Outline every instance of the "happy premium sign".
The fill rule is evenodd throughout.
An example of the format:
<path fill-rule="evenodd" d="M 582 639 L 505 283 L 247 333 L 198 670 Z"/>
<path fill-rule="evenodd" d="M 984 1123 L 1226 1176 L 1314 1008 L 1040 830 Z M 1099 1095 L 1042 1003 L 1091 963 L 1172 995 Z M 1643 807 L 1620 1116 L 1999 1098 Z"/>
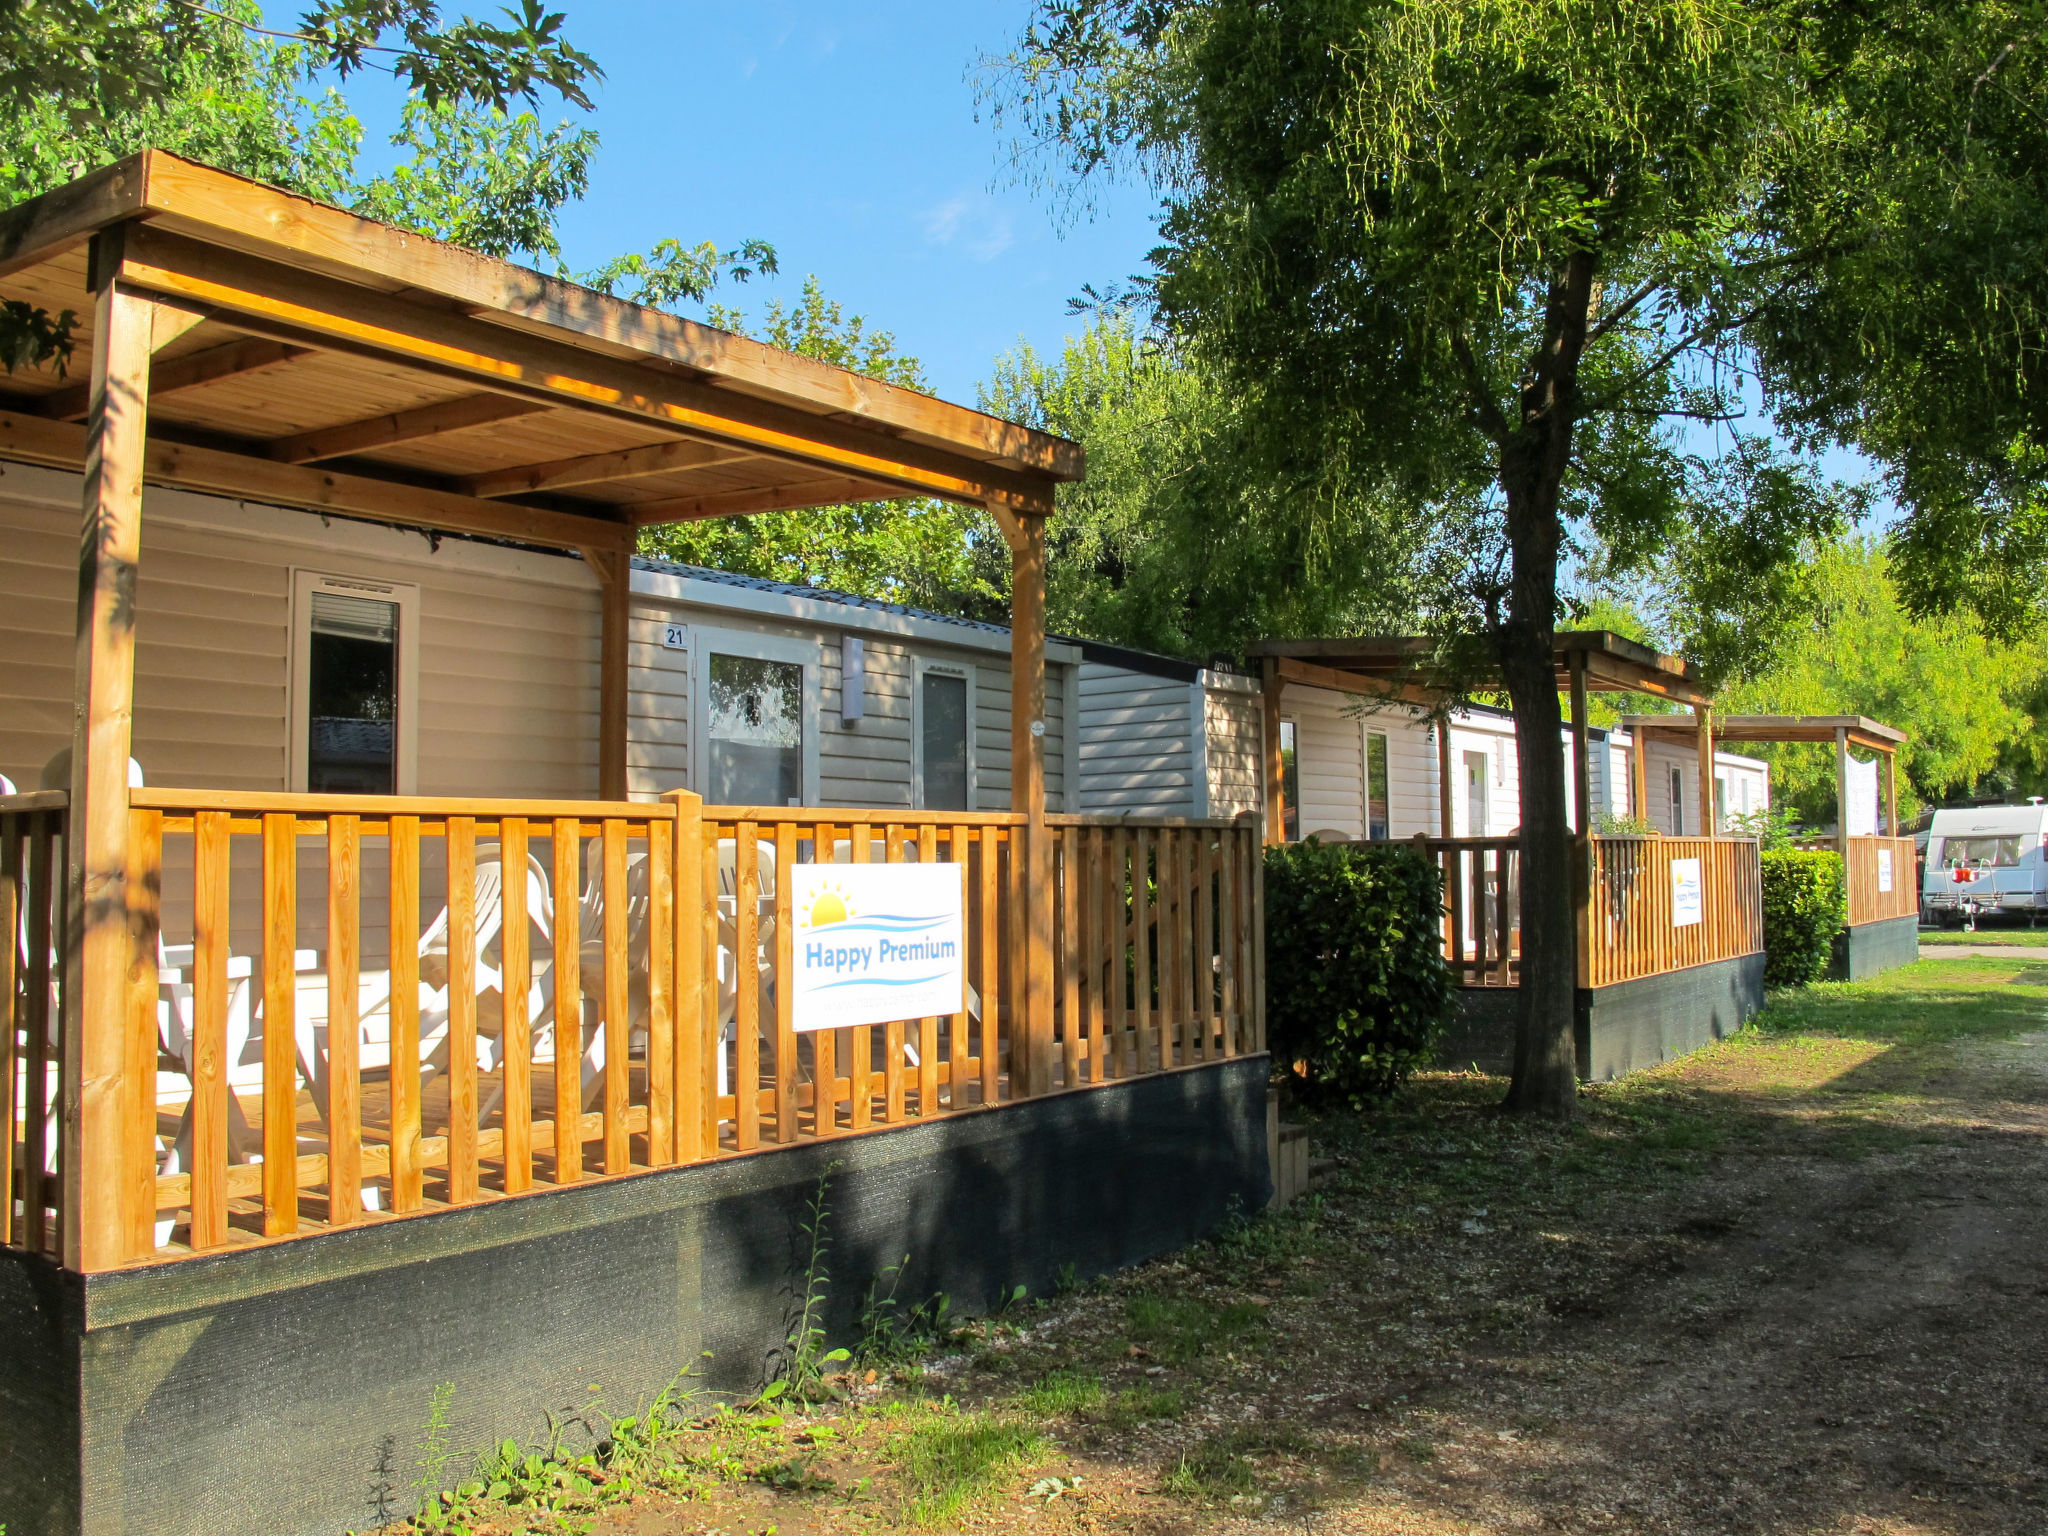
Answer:
<path fill-rule="evenodd" d="M 792 1021 L 797 1031 L 831 1029 L 958 1013 L 965 1007 L 964 865 L 934 864 L 799 864 L 792 869 Z"/>

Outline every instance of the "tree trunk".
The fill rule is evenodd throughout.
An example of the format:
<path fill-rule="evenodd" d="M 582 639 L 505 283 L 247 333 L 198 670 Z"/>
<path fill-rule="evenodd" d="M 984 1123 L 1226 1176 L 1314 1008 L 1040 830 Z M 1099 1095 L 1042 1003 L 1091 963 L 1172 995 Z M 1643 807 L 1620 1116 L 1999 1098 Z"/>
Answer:
<path fill-rule="evenodd" d="M 1549 288 L 1544 347 L 1522 392 L 1520 419 L 1502 443 L 1500 463 L 1511 559 L 1508 608 L 1492 634 L 1498 661 L 1514 715 L 1521 803 L 1521 1007 L 1512 1084 L 1503 1107 L 1510 1112 L 1568 1117 L 1577 1109 L 1575 852 L 1566 814 L 1566 776 L 1555 658 L 1558 568 L 1564 533 L 1559 510 L 1562 483 L 1570 463 L 1578 362 L 1585 344 L 1595 278 L 1595 258 L 1584 251 L 1570 257 Z"/>

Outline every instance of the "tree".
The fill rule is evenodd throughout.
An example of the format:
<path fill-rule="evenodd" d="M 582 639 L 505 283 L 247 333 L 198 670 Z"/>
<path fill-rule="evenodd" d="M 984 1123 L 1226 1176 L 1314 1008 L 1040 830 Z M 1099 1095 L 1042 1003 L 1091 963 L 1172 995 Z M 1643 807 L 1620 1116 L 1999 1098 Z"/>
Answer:
<path fill-rule="evenodd" d="M 1776 7 L 1646 5 L 1614 0 L 1276 0 L 1043 0 L 997 87 L 1021 141 L 1049 145 L 1065 175 L 1135 169 L 1154 179 L 1165 205 L 1156 289 L 1165 323 L 1231 388 L 1250 427 L 1242 443 L 1286 493 L 1271 503 L 1286 539 L 1326 535 L 1328 508 L 1350 501 L 1409 509 L 1405 568 L 1431 580 L 1415 594 L 1450 661 L 1482 652 L 1515 708 L 1523 824 L 1523 1016 L 1509 1107 L 1565 1115 L 1574 1105 L 1572 876 L 1553 651 L 1566 562 L 1592 546 L 1653 560 L 1678 532 L 1740 538 L 1750 571 L 1774 571 L 1839 520 L 1833 503 L 1794 505 L 1777 521 L 1731 522 L 1711 468 L 1680 451 L 1670 421 L 1736 418 L 1744 327 L 1805 259 L 1773 243 L 1766 194 L 1829 123 L 1805 85 L 1796 22 Z M 1348 556 L 1365 566 L 1378 551 L 1354 544 Z"/>
<path fill-rule="evenodd" d="M 0 39 L 11 36 L 35 58 L 86 39 L 101 52 L 36 73 L 14 60 L 0 70 L 0 205 L 34 196 L 147 146 L 159 147 L 497 257 L 528 260 L 565 276 L 556 229 L 561 208 L 583 196 L 599 136 L 565 123 L 545 130 L 534 113 L 507 110 L 513 100 L 535 101 L 543 86 L 587 107 L 583 86 L 601 77 L 597 65 L 560 39 L 560 13 L 542 13 L 531 0 L 513 27 L 483 26 L 468 19 L 443 29 L 432 6 L 397 0 L 348 0 L 307 11 L 298 34 L 268 32 L 253 0 L 202 7 L 185 0 L 120 0 L 97 8 L 68 0 L 40 6 L 0 0 Z M 623 256 L 581 276 L 607 293 L 629 284 L 636 302 L 702 301 L 723 276 L 739 281 L 776 268 L 774 248 L 756 239 L 729 250 L 665 239 L 649 253 Z M 337 90 L 305 95 L 323 67 L 349 75 L 374 54 L 413 89 L 390 141 L 411 157 L 386 175 L 359 182 L 355 167 L 364 129 Z M 23 304 L 10 304 L 0 316 L 0 366 L 65 368 L 70 356 L 70 319 Z"/>
<path fill-rule="evenodd" d="M 640 549 L 656 557 L 1001 622 L 1007 622 L 1007 555 L 1003 560 L 1003 585 L 992 586 L 976 553 L 984 548 L 1007 551 L 1000 534 L 984 512 L 930 499 L 906 499 L 704 520 L 642 530 Z M 789 351 L 910 389 L 927 390 L 920 363 L 899 351 L 894 336 L 827 299 L 813 275 L 793 306 L 772 299 L 755 329 L 738 310 L 715 305 L 709 311 L 710 323 Z"/>
<path fill-rule="evenodd" d="M 2026 702 L 2043 677 L 2038 653 L 1989 641 L 1963 614 L 1917 619 L 1907 612 L 1892 583 L 1890 558 L 1878 542 L 1856 537 L 1827 548 L 1814 563 L 1814 599 L 1808 622 L 1784 631 L 1769 664 L 1729 689 L 1721 702 L 1736 713 L 1863 714 L 1904 730 L 1909 739 L 1900 756 L 1902 810 L 1910 815 L 1918 799 L 1940 800 L 1965 793 L 2003 760 L 2024 753 L 2034 734 Z M 1758 750 L 1773 758 L 1774 798 L 1814 825 L 1837 816 L 1834 749 L 1785 746 Z"/>

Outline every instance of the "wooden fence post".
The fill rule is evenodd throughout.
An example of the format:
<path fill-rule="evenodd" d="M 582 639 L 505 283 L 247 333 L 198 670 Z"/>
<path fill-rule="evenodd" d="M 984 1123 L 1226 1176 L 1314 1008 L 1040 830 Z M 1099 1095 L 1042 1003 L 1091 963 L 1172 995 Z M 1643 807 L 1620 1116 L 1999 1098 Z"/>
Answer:
<path fill-rule="evenodd" d="M 128 780 L 134 688 L 134 636 L 149 376 L 156 305 L 119 284 L 124 235 L 118 226 L 92 240 L 89 277 L 95 293 L 94 344 L 87 424 L 74 672 L 75 711 L 66 845 L 67 863 L 59 1158 L 62 1263 L 74 1271 L 104 1270 L 133 1257 L 131 1239 L 143 1223 L 131 1208 L 140 1186 L 124 1169 L 142 1085 L 129 1077 L 125 1039 L 133 944 L 128 895 Z"/>

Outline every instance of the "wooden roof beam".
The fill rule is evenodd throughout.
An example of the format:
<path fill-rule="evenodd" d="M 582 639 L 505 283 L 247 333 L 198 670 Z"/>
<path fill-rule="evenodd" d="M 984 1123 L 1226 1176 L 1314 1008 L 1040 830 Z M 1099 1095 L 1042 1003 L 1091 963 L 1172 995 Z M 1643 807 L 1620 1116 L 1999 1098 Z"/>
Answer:
<path fill-rule="evenodd" d="M 1422 686 L 1329 667 L 1301 659 L 1284 657 L 1277 659 L 1277 675 L 1286 682 L 1411 704 L 1426 710 L 1440 707 L 1444 696 Z"/>
<path fill-rule="evenodd" d="M 693 440 L 683 439 L 485 472 L 467 478 L 459 487 L 468 494 L 485 498 L 564 490 L 576 487 L 734 462 L 756 457 L 747 451 Z"/>
<path fill-rule="evenodd" d="M 625 522 L 473 498 L 449 492 L 199 446 L 153 441 L 146 446 L 143 475 L 147 483 L 351 516 L 371 521 L 423 527 L 571 550 L 632 547 L 633 529 Z M 87 435 L 83 426 L 19 413 L 0 412 L 0 457 L 77 471 L 84 467 Z"/>
<path fill-rule="evenodd" d="M 670 498 L 642 503 L 627 508 L 636 527 L 801 509 L 850 502 L 885 500 L 904 495 L 898 488 L 850 477 L 798 479 L 774 486 Z"/>
<path fill-rule="evenodd" d="M 722 380 L 753 396 L 772 396 L 808 410 L 843 413 L 878 430 L 905 433 L 957 455 L 997 461 L 1025 472 L 1078 481 L 1086 468 L 1080 444 L 857 374 L 412 233 L 153 149 L 111 168 L 123 181 L 125 201 L 110 205 L 100 221 L 146 211 L 153 224 L 370 287 L 429 295 L 532 336 L 540 327 L 574 336 L 575 347 Z M 83 181 L 35 202 L 68 196 L 88 184 Z M 99 225 L 86 222 L 72 238 L 78 241 Z"/>
<path fill-rule="evenodd" d="M 780 404 L 684 378 L 673 370 L 615 358 L 575 344 L 498 325 L 161 232 L 146 224 L 129 232 L 120 278 L 145 291 L 213 309 L 217 316 L 245 331 L 404 363 L 528 400 L 638 420 L 841 474 L 893 485 L 896 495 L 930 495 L 963 502 L 999 501 L 1021 512 L 1053 511 L 1052 476 L 1015 471 L 863 426 L 850 426 Z"/>
<path fill-rule="evenodd" d="M 363 453 L 547 411 L 547 405 L 494 393 L 465 395 L 393 413 L 388 413 L 274 439 L 263 446 L 266 456 L 281 463 L 302 464 Z"/>
<path fill-rule="evenodd" d="M 245 338 L 152 366 L 149 387 L 152 402 L 168 395 L 281 365 L 310 354 L 311 348 L 265 339 Z M 89 409 L 90 383 L 82 383 L 54 391 L 37 402 L 38 413 L 55 421 L 82 421 Z"/>

